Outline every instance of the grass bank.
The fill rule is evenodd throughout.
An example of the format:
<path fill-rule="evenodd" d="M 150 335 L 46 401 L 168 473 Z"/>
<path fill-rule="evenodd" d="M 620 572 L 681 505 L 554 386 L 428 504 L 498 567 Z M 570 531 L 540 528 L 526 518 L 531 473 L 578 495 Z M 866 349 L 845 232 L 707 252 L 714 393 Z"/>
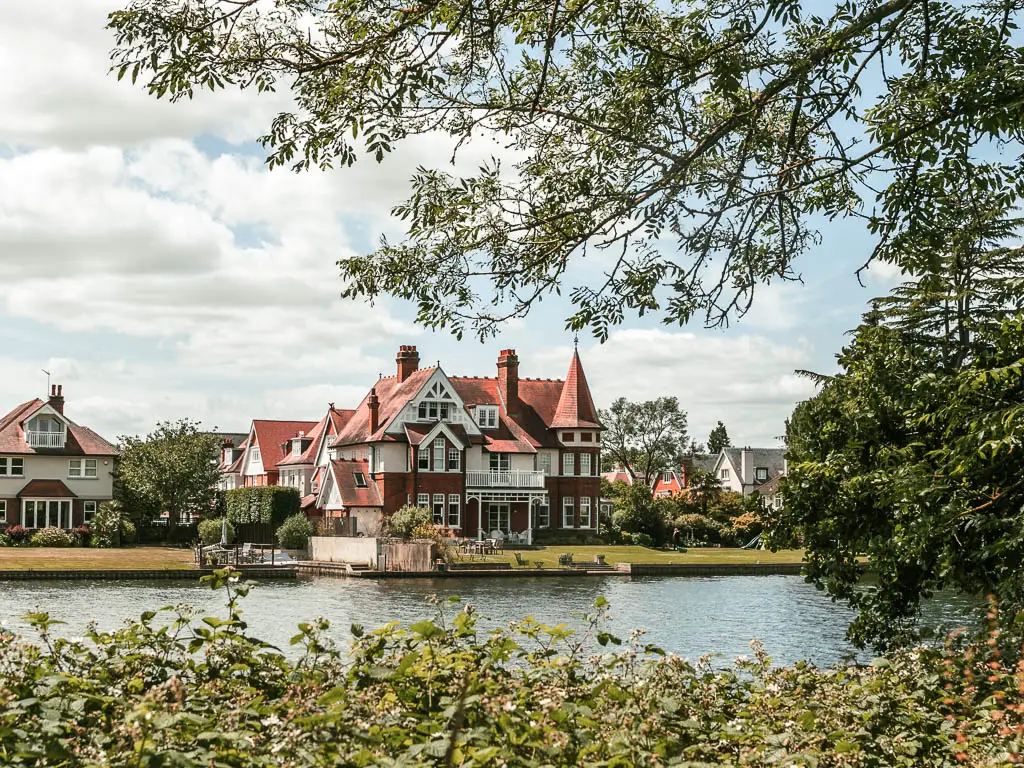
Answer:
<path fill-rule="evenodd" d="M 0 549 L 0 570 L 107 570 L 128 569 L 132 570 L 161 569 L 175 570 L 193 568 L 194 555 L 190 549 L 163 547 L 139 547 L 110 549 L 9 547 Z"/>
<path fill-rule="evenodd" d="M 650 564 L 704 564 L 708 565 L 774 563 L 802 563 L 804 550 L 787 550 L 776 552 L 761 550 L 747 550 L 736 548 L 702 548 L 690 549 L 685 552 L 662 551 L 636 546 L 553 546 L 518 552 L 532 567 L 539 561 L 545 568 L 558 567 L 558 556 L 572 552 L 575 562 L 591 562 L 597 554 L 605 554 L 605 562 L 613 566 L 620 562 Z M 510 550 L 498 555 L 474 556 L 460 555 L 460 562 L 508 562 L 514 567 L 516 563 L 515 556 Z"/>

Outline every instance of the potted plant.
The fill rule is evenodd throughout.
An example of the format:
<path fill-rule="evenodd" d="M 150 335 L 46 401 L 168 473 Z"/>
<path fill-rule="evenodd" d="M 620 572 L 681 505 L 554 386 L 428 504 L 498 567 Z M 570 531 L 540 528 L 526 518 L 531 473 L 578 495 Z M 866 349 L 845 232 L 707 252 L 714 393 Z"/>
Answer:
<path fill-rule="evenodd" d="M 595 554 L 594 559 L 595 563 L 601 565 L 605 565 L 605 554 Z"/>

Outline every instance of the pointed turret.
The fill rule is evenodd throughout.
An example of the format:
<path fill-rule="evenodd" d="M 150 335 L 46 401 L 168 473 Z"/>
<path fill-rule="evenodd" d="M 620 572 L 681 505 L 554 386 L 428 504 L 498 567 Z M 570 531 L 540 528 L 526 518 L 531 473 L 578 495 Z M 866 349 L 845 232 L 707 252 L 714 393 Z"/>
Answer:
<path fill-rule="evenodd" d="M 577 350 L 575 351 L 563 386 L 555 413 L 550 428 L 601 428 L 597 413 Z"/>

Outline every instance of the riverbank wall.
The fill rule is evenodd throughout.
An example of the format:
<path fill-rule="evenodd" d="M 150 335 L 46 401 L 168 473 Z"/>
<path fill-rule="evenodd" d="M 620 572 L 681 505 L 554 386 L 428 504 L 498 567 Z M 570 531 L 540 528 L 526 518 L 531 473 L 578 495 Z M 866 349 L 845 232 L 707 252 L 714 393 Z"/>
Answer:
<path fill-rule="evenodd" d="M 661 563 L 617 563 L 616 571 L 634 576 L 723 576 L 746 575 L 801 575 L 803 563 L 730 563 L 708 564 L 684 563 L 673 564 Z"/>
<path fill-rule="evenodd" d="M 213 574 L 214 568 L 187 568 L 185 569 L 96 569 L 0 570 L 0 581 L 75 580 L 130 581 L 147 581 L 158 580 L 197 581 L 203 576 Z M 297 575 L 296 566 L 258 566 L 252 567 L 232 566 L 243 578 L 255 580 L 272 579 L 295 579 Z"/>

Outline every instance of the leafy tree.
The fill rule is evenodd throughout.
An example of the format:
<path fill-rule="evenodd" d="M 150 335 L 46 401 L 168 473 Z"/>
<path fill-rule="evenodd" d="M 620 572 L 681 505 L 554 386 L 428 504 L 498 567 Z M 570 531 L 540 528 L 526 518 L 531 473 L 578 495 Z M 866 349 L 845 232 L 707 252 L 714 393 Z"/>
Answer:
<path fill-rule="evenodd" d="M 647 485 L 648 494 L 660 473 L 680 464 L 687 442 L 687 415 L 681 410 L 677 397 L 662 397 L 642 402 L 632 402 L 620 397 L 614 401 L 609 409 L 600 409 L 600 418 L 605 428 L 602 437 L 602 453 L 608 460 L 620 464 L 633 480 Z"/>
<path fill-rule="evenodd" d="M 649 535 L 655 543 L 660 543 L 665 539 L 666 513 L 666 505 L 660 500 L 652 499 L 649 489 L 641 484 L 635 484 L 629 488 L 616 502 L 612 518 L 613 524 L 618 528 L 634 534 L 641 533 Z"/>
<path fill-rule="evenodd" d="M 934 214 L 934 181 L 980 146 L 1021 140 L 1024 75 L 1016 32 L 1024 10 L 1018 0 L 879 0 L 802 3 L 792 0 L 710 0 L 631 4 L 603 0 L 581 5 L 434 0 L 423 5 L 380 0 L 315 3 L 280 0 L 267 12 L 254 0 L 125 0 L 126 7 L 111 14 L 113 72 L 141 82 L 155 98 L 190 99 L 197 88 L 288 89 L 295 100 L 261 138 L 271 167 L 349 166 L 363 150 L 378 160 L 411 136 L 442 132 L 460 147 L 473 138 L 500 141 L 512 159 L 492 158 L 464 176 L 435 166 L 416 169 L 408 198 L 393 210 L 408 226 L 404 242 L 383 240 L 375 253 L 341 260 L 345 296 L 373 299 L 389 294 L 417 302 L 421 324 L 486 335 L 505 318 L 523 316 L 543 297 L 567 289 L 576 309 L 567 322 L 603 337 L 629 313 L 659 312 L 666 322 L 724 323 L 747 309 L 760 284 L 797 277 L 793 261 L 818 243 L 815 220 L 862 216 L 879 239 L 873 256 L 903 264 L 912 255 L 897 242 L 901 230 L 926 229 Z M 1012 160 L 979 167 L 979 177 L 993 190 L 1016 195 L 1024 178 Z M 609 252 L 605 273 L 575 269 L 596 248 Z"/>
<path fill-rule="evenodd" d="M 696 507 L 695 511 L 702 515 L 707 516 L 712 505 L 722 492 L 720 479 L 712 471 L 693 469 L 688 477 L 687 493 L 684 500 L 688 504 Z"/>
<path fill-rule="evenodd" d="M 280 546 L 286 549 L 303 549 L 307 547 L 309 538 L 317 533 L 315 526 L 303 513 L 297 513 L 287 518 L 276 531 L 276 537 Z"/>
<path fill-rule="evenodd" d="M 711 431 L 707 440 L 707 450 L 710 454 L 715 455 L 719 454 L 724 448 L 732 446 L 725 426 L 722 421 L 718 421 L 716 426 Z"/>
<path fill-rule="evenodd" d="M 860 609 L 849 635 L 855 642 L 883 647 L 915 638 L 915 620 L 921 600 L 943 588 L 996 595 L 1008 608 L 1024 606 L 1019 569 L 1024 553 L 1024 490 L 1020 477 L 1021 436 L 1024 432 L 1024 322 L 1019 285 L 1021 249 L 992 248 L 986 233 L 1002 233 L 1009 222 L 989 196 L 981 194 L 967 201 L 978 213 L 963 220 L 956 214 L 935 223 L 928 239 L 916 238 L 933 271 L 901 287 L 869 313 L 839 357 L 840 374 L 819 378 L 820 394 L 796 408 L 786 432 L 791 474 L 782 482 L 786 509 L 772 520 L 773 535 L 804 537 L 808 575 L 834 595 Z M 858 557 L 863 554 L 877 575 L 877 586 L 861 589 Z M 965 201 L 954 201 L 950 209 L 962 209 Z"/>
<path fill-rule="evenodd" d="M 217 436 L 199 431 L 199 422 L 183 419 L 176 422 L 161 422 L 144 440 L 137 437 L 122 437 L 120 441 L 121 456 L 117 468 L 118 481 L 127 498 L 138 500 L 150 511 L 167 511 L 169 526 L 175 526 L 184 514 L 208 514 L 215 503 L 217 483 L 219 479 L 218 462 L 219 448 Z"/>

